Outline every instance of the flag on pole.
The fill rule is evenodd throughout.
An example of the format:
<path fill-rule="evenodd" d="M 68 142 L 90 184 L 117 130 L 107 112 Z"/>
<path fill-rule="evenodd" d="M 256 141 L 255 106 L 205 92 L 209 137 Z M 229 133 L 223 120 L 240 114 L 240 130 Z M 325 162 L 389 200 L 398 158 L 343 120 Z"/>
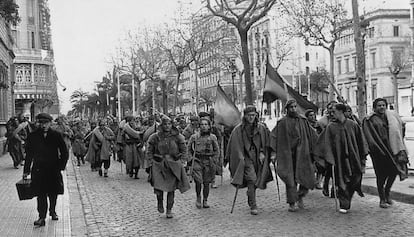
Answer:
<path fill-rule="evenodd" d="M 214 107 L 214 117 L 215 123 L 223 125 L 230 127 L 234 127 L 240 123 L 241 121 L 241 115 L 238 109 L 235 105 L 226 94 L 219 84 L 218 83 Z"/>
<path fill-rule="evenodd" d="M 308 109 L 318 110 L 318 108 L 316 105 L 309 101 L 301 95 L 285 82 L 285 81 L 271 65 L 267 61 L 266 70 L 266 74 L 263 92 L 263 101 L 267 103 L 271 103 L 277 99 L 284 101 L 291 99 L 295 99 L 297 102 L 298 109 L 303 112 Z"/>

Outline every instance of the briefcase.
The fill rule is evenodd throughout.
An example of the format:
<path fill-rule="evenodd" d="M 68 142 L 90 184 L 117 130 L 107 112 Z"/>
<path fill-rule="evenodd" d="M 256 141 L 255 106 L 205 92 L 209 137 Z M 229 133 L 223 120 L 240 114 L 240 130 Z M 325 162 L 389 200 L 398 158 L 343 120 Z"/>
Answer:
<path fill-rule="evenodd" d="M 34 196 L 33 191 L 31 185 L 31 179 L 21 179 L 16 183 L 17 193 L 18 191 L 19 200 L 28 200 L 33 198 Z"/>

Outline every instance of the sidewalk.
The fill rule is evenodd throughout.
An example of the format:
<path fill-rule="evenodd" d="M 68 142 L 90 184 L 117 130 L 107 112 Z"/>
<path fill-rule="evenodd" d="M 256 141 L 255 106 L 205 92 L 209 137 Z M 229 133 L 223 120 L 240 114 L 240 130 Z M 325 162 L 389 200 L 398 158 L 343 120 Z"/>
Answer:
<path fill-rule="evenodd" d="M 400 181 L 398 176 L 391 189 L 391 195 L 390 195 L 393 200 L 410 204 L 414 204 L 414 178 L 414 174 L 409 172 L 409 177 L 403 181 Z M 376 178 L 375 173 L 373 168 L 366 168 L 366 173 L 364 174 L 362 184 L 362 188 L 363 192 L 373 195 L 378 195 L 376 183 Z M 410 188 L 411 185 L 413 188 Z"/>
<path fill-rule="evenodd" d="M 68 188 L 68 177 L 67 173 L 73 173 L 73 166 L 71 162 L 68 162 L 67 171 L 63 171 L 63 179 L 65 186 L 64 195 L 59 195 L 57 203 L 56 211 L 59 217 L 59 221 L 52 221 L 48 215 L 45 227 L 34 227 L 33 221 L 39 218 L 36 208 L 37 205 L 36 198 L 31 199 L 31 200 L 19 201 L 15 185 L 16 182 L 21 179 L 23 171 L 23 167 L 16 169 L 13 168 L 11 157 L 7 154 L 0 157 L 0 211 L 0 235 L 9 237 L 40 236 L 50 237 L 55 236 L 81 236 L 82 230 L 76 230 L 76 235 L 71 230 L 71 214 L 70 205 L 71 201 L 69 197 L 70 196 Z"/>

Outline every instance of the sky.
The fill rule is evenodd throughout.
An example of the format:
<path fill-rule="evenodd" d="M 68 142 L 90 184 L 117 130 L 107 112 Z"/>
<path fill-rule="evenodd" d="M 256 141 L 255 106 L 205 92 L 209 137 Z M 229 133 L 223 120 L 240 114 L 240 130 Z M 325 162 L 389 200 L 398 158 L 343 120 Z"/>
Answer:
<path fill-rule="evenodd" d="M 174 10 L 179 7 L 179 0 L 173 0 L 72 0 L 68 1 L 56 0 L 50 0 L 49 4 L 51 16 L 52 38 L 55 60 L 56 71 L 60 82 L 68 90 L 62 91 L 63 87 L 59 87 L 59 96 L 61 103 L 61 112 L 66 113 L 71 109 L 70 96 L 74 90 L 81 89 L 88 92 L 93 92 L 94 81 L 100 81 L 107 71 L 111 71 L 110 58 L 120 41 L 128 30 L 134 30 L 141 24 L 157 25 L 169 20 L 173 16 Z M 367 11 L 379 8 L 409 8 L 409 0 L 359 0 L 361 8 Z M 196 8 L 200 5 L 198 0 L 182 0 L 182 2 L 192 2 L 187 7 Z"/>
<path fill-rule="evenodd" d="M 178 1 L 172 0 L 74 0 L 67 1 L 57 0 L 50 0 L 49 5 L 51 16 L 52 40 L 53 45 L 56 69 L 59 81 L 68 90 L 62 91 L 63 87 L 59 87 L 59 96 L 61 103 L 61 112 L 65 113 L 71 109 L 70 96 L 74 90 L 81 89 L 84 91 L 92 92 L 94 88 L 94 81 L 100 81 L 107 71 L 111 71 L 112 67 L 110 63 L 111 56 L 119 43 L 128 30 L 132 30 L 143 24 L 149 24 L 151 25 L 160 24 L 173 16 L 174 10 L 179 7 Z"/>

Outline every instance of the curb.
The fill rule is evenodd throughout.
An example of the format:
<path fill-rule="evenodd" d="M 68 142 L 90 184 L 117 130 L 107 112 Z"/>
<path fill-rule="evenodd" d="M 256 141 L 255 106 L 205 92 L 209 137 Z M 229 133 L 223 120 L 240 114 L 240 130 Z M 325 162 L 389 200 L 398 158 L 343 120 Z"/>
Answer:
<path fill-rule="evenodd" d="M 402 192 L 391 191 L 390 194 L 393 200 L 409 204 L 414 204 L 414 196 L 412 195 L 401 193 Z M 372 195 L 378 196 L 378 194 L 377 187 L 375 187 L 367 185 L 362 185 L 362 191 L 365 193 Z"/>
<path fill-rule="evenodd" d="M 71 209 L 70 210 L 71 230 L 72 236 L 88 236 L 86 221 L 84 213 L 84 209 L 82 199 L 79 188 L 78 178 L 77 177 L 73 159 L 73 155 L 71 154 L 68 162 L 67 177 L 67 181 L 68 179 L 67 185 L 69 192 Z"/>

